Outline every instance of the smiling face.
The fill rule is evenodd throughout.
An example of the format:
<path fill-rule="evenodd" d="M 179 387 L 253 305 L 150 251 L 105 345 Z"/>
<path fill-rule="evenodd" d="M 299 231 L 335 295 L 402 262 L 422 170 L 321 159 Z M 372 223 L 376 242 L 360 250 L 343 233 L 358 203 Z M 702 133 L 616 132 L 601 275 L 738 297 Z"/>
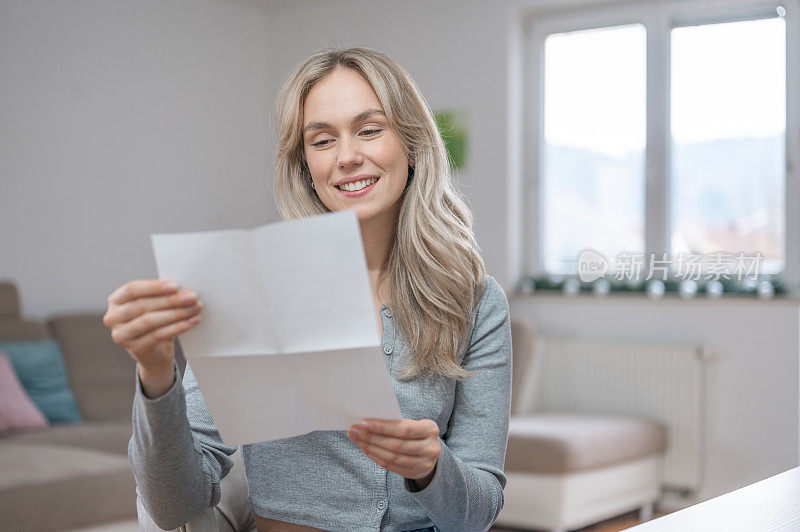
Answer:
<path fill-rule="evenodd" d="M 351 208 L 356 210 L 359 222 L 380 221 L 395 223 L 400 206 L 399 200 L 408 180 L 408 158 L 397 136 L 390 127 L 378 98 L 371 86 L 359 73 L 351 69 L 339 67 L 315 84 L 306 97 L 303 108 L 303 136 L 304 150 L 310 173 L 318 196 L 328 209 L 335 211 Z"/>

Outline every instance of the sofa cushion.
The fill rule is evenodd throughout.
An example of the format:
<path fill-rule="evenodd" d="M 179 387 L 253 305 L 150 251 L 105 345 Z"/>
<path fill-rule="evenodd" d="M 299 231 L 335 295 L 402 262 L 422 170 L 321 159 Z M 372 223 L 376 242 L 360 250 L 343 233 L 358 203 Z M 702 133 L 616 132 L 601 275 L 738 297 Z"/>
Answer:
<path fill-rule="evenodd" d="M 102 322 L 103 313 L 69 313 L 55 316 L 49 320 L 48 324 L 59 344 L 63 353 L 70 381 L 83 418 L 88 421 L 126 421 L 130 423 L 135 385 L 135 362 L 125 349 L 114 343 L 108 330 Z"/>
<path fill-rule="evenodd" d="M 45 324 L 39 321 L 33 320 L 23 320 L 21 316 L 18 292 L 15 284 L 10 281 L 2 281 L 0 284 L 0 341 L 42 339 L 46 338 L 50 336 L 49 332 Z"/>
<path fill-rule="evenodd" d="M 0 321 L 0 341 L 26 340 L 37 339 L 44 339 L 49 337 L 50 333 L 45 324 L 41 322 L 33 320 L 13 321 Z"/>
<path fill-rule="evenodd" d="M 512 373 L 511 415 L 522 414 L 529 411 L 533 408 L 532 404 L 522 404 L 522 398 L 525 380 L 530 372 L 530 368 L 534 361 L 535 332 L 531 326 L 524 322 L 512 319 L 511 324 L 513 358 Z"/>
<path fill-rule="evenodd" d="M 15 429 L 24 429 L 43 428 L 47 426 L 47 419 L 32 401 L 23 388 L 6 353 L 0 351 L 0 433 Z"/>
<path fill-rule="evenodd" d="M 0 321 L 19 321 L 20 317 L 20 307 L 18 293 L 16 286 L 13 282 L 8 281 L 0 282 Z"/>
<path fill-rule="evenodd" d="M 610 466 L 664 452 L 666 448 L 666 429 L 660 423 L 644 418 L 572 413 L 538 413 L 527 416 L 511 416 L 509 428 L 509 436 L 505 466 L 506 471 L 554 474 L 562 474 Z"/>
<path fill-rule="evenodd" d="M 4 434 L 0 442 L 22 443 L 42 443 L 75 447 L 100 451 L 127 456 L 127 447 L 132 434 L 132 425 L 130 421 L 124 422 L 115 421 L 111 422 L 94 422 L 75 425 L 54 425 L 42 430 L 17 431 Z"/>
<path fill-rule="evenodd" d="M 85 526 L 105 521 L 136 518 L 136 502 L 135 482 L 127 457 L 72 447 L 43 444 L 14 443 L 3 439 L 0 443 L 0 511 L 0 530 L 61 530 Z"/>
<path fill-rule="evenodd" d="M 63 422 L 70 423 L 81 422 L 81 417 L 68 381 L 62 353 L 57 342 L 52 339 L 0 342 L 0 350 L 7 353 L 17 375 L 25 390 L 33 401 L 51 423 Z"/>

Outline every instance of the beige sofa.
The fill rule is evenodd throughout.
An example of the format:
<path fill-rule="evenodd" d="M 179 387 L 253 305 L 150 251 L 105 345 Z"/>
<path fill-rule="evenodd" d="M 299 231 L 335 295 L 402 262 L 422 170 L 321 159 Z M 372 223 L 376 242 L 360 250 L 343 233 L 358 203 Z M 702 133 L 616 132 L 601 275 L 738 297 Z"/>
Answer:
<path fill-rule="evenodd" d="M 102 322 L 103 312 L 65 314 L 54 316 L 46 322 L 21 319 L 17 289 L 13 283 L 0 281 L 0 341 L 55 338 L 59 343 L 64 356 L 68 377 L 84 423 L 77 425 L 52 425 L 45 429 L 0 434 L 0 530 L 19 531 L 66 530 L 126 519 L 137 519 L 135 482 L 127 456 L 127 447 L 131 434 L 131 410 L 134 387 L 135 364 L 125 350 L 114 344 Z"/>

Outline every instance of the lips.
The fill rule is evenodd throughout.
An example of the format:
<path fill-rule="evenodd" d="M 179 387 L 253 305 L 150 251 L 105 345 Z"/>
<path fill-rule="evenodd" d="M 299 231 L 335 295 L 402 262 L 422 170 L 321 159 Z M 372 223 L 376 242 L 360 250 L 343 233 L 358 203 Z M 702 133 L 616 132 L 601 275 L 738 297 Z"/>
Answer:
<path fill-rule="evenodd" d="M 348 177 L 342 179 L 333 185 L 338 187 L 347 184 L 351 183 L 355 183 L 359 181 L 371 179 L 376 179 L 380 176 L 373 174 L 360 174 Z"/>
<path fill-rule="evenodd" d="M 344 196 L 353 197 L 364 195 L 373 189 L 379 180 L 377 177 L 371 177 L 366 179 L 360 179 L 356 181 L 351 181 L 337 185 L 336 187 Z"/>
<path fill-rule="evenodd" d="M 336 185 L 340 190 L 351 191 L 351 192 L 360 190 L 365 188 L 373 184 L 377 181 L 378 177 L 368 177 L 370 178 L 361 179 L 353 181 L 344 182 Z"/>

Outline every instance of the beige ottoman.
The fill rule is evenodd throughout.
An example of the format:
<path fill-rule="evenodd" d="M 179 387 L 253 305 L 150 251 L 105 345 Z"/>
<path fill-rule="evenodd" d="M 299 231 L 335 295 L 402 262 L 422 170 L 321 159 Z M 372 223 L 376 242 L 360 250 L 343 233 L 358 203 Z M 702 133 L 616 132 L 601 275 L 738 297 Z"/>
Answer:
<path fill-rule="evenodd" d="M 647 419 L 629 417 L 574 413 L 538 413 L 526 416 L 512 416 L 509 428 L 509 438 L 505 467 L 508 483 L 504 491 L 505 504 L 496 523 L 515 527 L 558 531 L 579 528 L 642 507 L 642 516 L 646 521 L 660 492 L 661 459 L 666 447 L 666 430 L 661 424 Z"/>

